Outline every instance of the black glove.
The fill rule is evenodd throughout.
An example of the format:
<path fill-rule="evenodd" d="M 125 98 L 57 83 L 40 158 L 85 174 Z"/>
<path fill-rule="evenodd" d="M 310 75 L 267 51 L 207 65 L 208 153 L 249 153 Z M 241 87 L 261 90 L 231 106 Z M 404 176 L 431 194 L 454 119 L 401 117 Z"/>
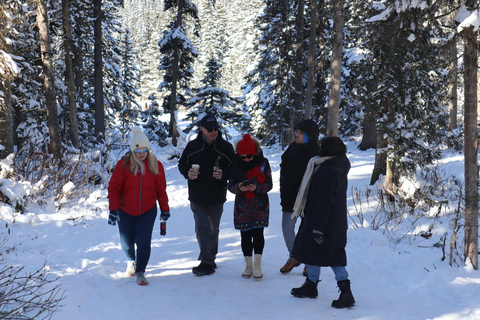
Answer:
<path fill-rule="evenodd" d="M 321 230 L 315 229 L 313 229 L 313 237 L 314 239 L 317 244 L 321 244 L 325 241 L 324 234 Z"/>
<path fill-rule="evenodd" d="M 168 220 L 170 216 L 170 212 L 166 211 L 168 212 L 161 212 L 160 219 L 161 220 L 167 221 Z"/>
<path fill-rule="evenodd" d="M 110 210 L 109 216 L 108 219 L 108 224 L 115 226 L 118 219 L 119 222 L 119 211 L 117 210 Z"/>

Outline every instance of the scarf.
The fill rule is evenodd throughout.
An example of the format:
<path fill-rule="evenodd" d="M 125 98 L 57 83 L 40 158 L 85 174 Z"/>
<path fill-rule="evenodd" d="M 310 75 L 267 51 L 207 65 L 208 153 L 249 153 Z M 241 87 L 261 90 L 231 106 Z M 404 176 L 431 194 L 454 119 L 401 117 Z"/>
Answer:
<path fill-rule="evenodd" d="M 292 219 L 299 216 L 304 217 L 304 211 L 307 199 L 307 197 L 312 178 L 317 171 L 324 162 L 330 159 L 335 158 L 334 156 L 328 156 L 324 157 L 316 156 L 311 158 L 307 165 L 306 170 L 303 177 L 299 188 L 291 217 Z"/>
<path fill-rule="evenodd" d="M 258 183 L 262 184 L 266 181 L 266 177 L 264 173 L 263 172 L 264 168 L 264 164 L 260 165 L 262 166 L 258 166 L 247 172 L 247 179 L 249 180 L 254 177 L 256 177 Z M 247 199 L 251 199 L 255 197 L 255 193 L 249 190 L 245 191 L 245 196 Z"/>

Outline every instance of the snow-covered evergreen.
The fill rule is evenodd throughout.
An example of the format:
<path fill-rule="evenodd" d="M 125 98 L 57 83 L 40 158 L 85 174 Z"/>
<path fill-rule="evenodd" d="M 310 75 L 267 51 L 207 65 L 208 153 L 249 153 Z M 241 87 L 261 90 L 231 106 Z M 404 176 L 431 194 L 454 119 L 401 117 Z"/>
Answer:
<path fill-rule="evenodd" d="M 207 62 L 207 68 L 204 79 L 202 79 L 203 86 L 197 89 L 192 89 L 194 97 L 188 101 L 190 111 L 186 119 L 192 121 L 185 130 L 187 132 L 198 127 L 201 119 L 207 114 L 214 115 L 222 126 L 230 126 L 239 127 L 243 119 L 238 106 L 240 99 L 231 97 L 227 91 L 219 87 L 221 75 L 221 66 L 214 57 Z"/>

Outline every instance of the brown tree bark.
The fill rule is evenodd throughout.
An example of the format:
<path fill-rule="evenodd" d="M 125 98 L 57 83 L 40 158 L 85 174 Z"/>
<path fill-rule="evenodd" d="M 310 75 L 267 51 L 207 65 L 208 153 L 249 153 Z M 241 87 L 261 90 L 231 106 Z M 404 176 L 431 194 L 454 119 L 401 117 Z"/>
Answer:
<path fill-rule="evenodd" d="M 450 63 L 448 78 L 448 97 L 449 119 L 449 130 L 456 129 L 458 127 L 457 122 L 457 69 L 458 62 L 457 58 L 457 54 L 456 41 L 454 37 L 450 43 L 448 52 Z"/>
<path fill-rule="evenodd" d="M 371 148 L 377 148 L 377 127 L 376 129 L 377 117 L 378 115 L 376 109 L 370 105 L 366 105 L 364 112 L 364 117 L 362 127 L 362 141 L 359 146 L 359 149 L 363 151 L 367 150 Z M 376 89 L 376 84 L 370 81 L 367 85 L 367 90 L 370 92 L 374 92 Z"/>
<path fill-rule="evenodd" d="M 14 152 L 13 124 L 12 110 L 11 95 L 11 81 L 7 74 L 2 74 L 4 75 L 0 75 L 0 92 L 3 92 L 3 99 L 0 95 L 0 144 L 6 149 L 0 150 L 0 159 L 3 159 L 10 154 Z"/>
<path fill-rule="evenodd" d="M 318 5 L 317 0 L 311 0 L 311 19 L 310 36 L 308 65 L 307 84 L 306 100 L 305 113 L 305 119 L 310 119 L 311 117 L 313 96 L 314 78 L 314 74 L 316 62 L 315 48 L 316 44 L 316 32 Z"/>
<path fill-rule="evenodd" d="M 375 154 L 375 160 L 374 167 L 371 178 L 370 183 L 370 185 L 374 185 L 379 179 L 381 174 L 386 176 L 387 168 L 387 157 L 386 153 L 382 153 L 381 150 L 387 146 L 386 142 L 382 135 L 379 135 L 378 137 L 376 149 Z"/>
<path fill-rule="evenodd" d="M 84 95 L 83 81 L 84 82 L 83 52 L 81 47 L 76 45 L 72 44 L 73 56 L 73 62 L 72 60 L 74 74 L 75 86 L 76 93 L 75 93 L 77 101 L 80 105 L 84 103 L 85 100 Z M 75 16 L 75 22 L 76 28 L 74 29 L 75 39 L 81 39 L 82 35 L 81 30 L 83 30 L 85 24 L 84 17 L 80 16 Z"/>
<path fill-rule="evenodd" d="M 464 60 L 464 86 L 465 138 L 465 158 L 464 162 L 465 168 L 465 259 L 470 259 L 474 269 L 478 271 L 478 189 L 479 185 L 478 152 L 477 109 L 477 39 L 477 32 L 474 32 L 473 27 L 469 27 L 464 30 L 465 47 Z M 469 0 L 467 3 L 467 8 L 472 9 L 475 1 Z"/>
<path fill-rule="evenodd" d="M 102 135 L 103 140 L 105 137 L 105 113 L 104 106 L 103 83 L 103 68 L 102 45 L 103 47 L 102 38 L 102 0 L 93 0 L 94 8 L 94 73 L 95 93 L 94 91 L 95 99 L 95 136 L 98 137 Z"/>
<path fill-rule="evenodd" d="M 295 72 L 296 76 L 295 87 L 295 113 L 293 119 L 294 124 L 295 124 L 301 121 L 303 117 L 303 71 L 304 67 L 303 60 L 303 53 L 304 31 L 304 9 L 305 5 L 304 0 L 298 0 L 296 23 L 297 30 L 296 57 Z"/>
<path fill-rule="evenodd" d="M 65 76 L 67 84 L 67 90 L 69 109 L 70 135 L 71 140 L 74 147 L 79 148 L 80 143 L 79 139 L 77 117 L 77 111 L 75 95 L 75 84 L 73 67 L 72 58 L 72 35 L 70 18 L 70 0 L 62 0 L 63 19 L 64 35 L 65 63 L 66 67 L 65 72 Z"/>
<path fill-rule="evenodd" d="M 334 31 L 331 70 L 331 82 L 329 96 L 329 106 L 327 124 L 327 136 L 338 136 L 338 129 L 339 113 L 340 99 L 341 77 L 341 72 L 343 53 L 343 35 L 344 19 L 342 9 L 343 11 L 344 1 L 342 0 L 334 0 Z"/>
<path fill-rule="evenodd" d="M 176 114 L 177 106 L 176 108 L 177 85 L 179 73 L 179 59 L 180 61 L 179 52 L 179 48 L 174 48 L 174 57 L 172 75 L 172 81 L 170 99 L 170 135 L 172 138 L 172 144 L 177 147 L 177 139 L 179 136 L 177 129 L 177 123 Z M 179 0 L 178 5 L 177 12 L 177 16 L 175 24 L 175 27 L 179 27 L 182 23 L 183 14 L 184 0 Z"/>
<path fill-rule="evenodd" d="M 47 123 L 49 130 L 50 137 L 49 152 L 59 157 L 61 152 L 61 141 L 59 133 L 59 126 L 56 97 L 56 90 L 54 84 L 54 78 L 52 52 L 49 34 L 48 12 L 47 11 L 46 0 L 37 0 L 37 21 L 39 30 L 41 54 L 44 79 L 45 94 L 47 111 Z"/>

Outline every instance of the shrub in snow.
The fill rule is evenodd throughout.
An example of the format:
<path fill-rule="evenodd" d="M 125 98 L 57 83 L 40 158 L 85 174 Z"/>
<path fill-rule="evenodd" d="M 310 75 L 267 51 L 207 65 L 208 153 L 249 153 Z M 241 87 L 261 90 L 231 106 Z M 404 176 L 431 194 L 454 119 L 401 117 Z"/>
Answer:
<path fill-rule="evenodd" d="M 352 189 L 352 197 L 354 205 L 355 214 L 350 216 L 354 228 L 361 227 L 369 227 L 375 230 L 383 230 L 384 234 L 388 235 L 393 246 L 401 240 L 422 242 L 422 246 L 433 247 L 441 247 L 443 254 L 442 261 L 449 255 L 451 266 L 457 260 L 462 261 L 462 253 L 456 248 L 459 240 L 459 233 L 463 226 L 464 214 L 464 191 L 462 182 L 459 178 L 450 175 L 436 167 L 432 167 L 420 172 L 415 176 L 403 177 L 400 182 L 398 193 L 394 195 L 386 189 L 382 179 L 373 186 L 363 191 L 356 189 Z M 446 244 L 449 238 L 449 245 Z"/>
<path fill-rule="evenodd" d="M 12 251 L 4 248 L 5 241 L 0 241 L 0 319 L 50 319 L 55 312 L 60 310 L 61 306 L 60 303 L 65 297 L 64 292 L 61 292 L 61 285 L 58 281 L 58 277 L 52 277 L 46 269 L 45 264 L 39 269 L 31 273 L 24 273 L 24 266 L 12 266 L 7 264 L 5 256 Z"/>

